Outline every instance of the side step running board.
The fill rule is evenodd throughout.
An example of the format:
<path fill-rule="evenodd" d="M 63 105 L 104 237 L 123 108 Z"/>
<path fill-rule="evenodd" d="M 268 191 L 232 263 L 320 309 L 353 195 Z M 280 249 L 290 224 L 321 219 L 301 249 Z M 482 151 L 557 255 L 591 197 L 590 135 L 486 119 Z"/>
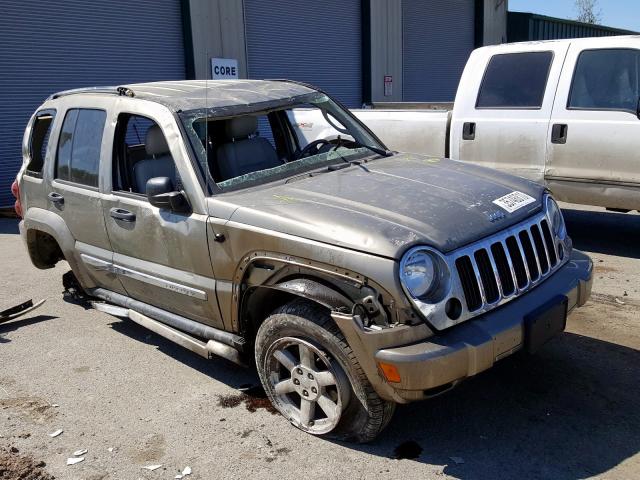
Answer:
<path fill-rule="evenodd" d="M 206 358 L 211 358 L 211 354 L 222 357 L 245 367 L 240 351 L 245 342 L 243 338 L 231 333 L 213 328 L 135 300 L 120 294 L 98 288 L 90 291 L 90 294 L 112 303 L 91 302 L 95 309 L 114 316 L 128 318 L 142 326 Z M 195 337 L 206 338 L 206 342 Z"/>

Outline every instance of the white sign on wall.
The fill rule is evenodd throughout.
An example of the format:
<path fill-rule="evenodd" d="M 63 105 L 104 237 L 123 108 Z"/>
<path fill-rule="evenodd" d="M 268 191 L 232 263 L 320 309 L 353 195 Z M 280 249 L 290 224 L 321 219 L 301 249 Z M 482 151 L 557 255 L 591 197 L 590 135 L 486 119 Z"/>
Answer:
<path fill-rule="evenodd" d="M 211 67 L 212 79 L 239 79 L 238 70 L 238 63 L 237 59 L 219 58 L 211 58 Z"/>

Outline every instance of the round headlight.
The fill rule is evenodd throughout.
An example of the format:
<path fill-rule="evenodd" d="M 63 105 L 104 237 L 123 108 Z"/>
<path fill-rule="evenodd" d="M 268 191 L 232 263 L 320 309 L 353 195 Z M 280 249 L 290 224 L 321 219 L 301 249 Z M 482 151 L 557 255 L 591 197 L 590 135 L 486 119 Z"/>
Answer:
<path fill-rule="evenodd" d="M 551 225 L 552 230 L 555 235 L 563 239 L 566 233 L 566 229 L 563 216 L 559 207 L 554 199 L 550 196 L 548 196 L 546 201 L 547 205 L 547 210 Z"/>
<path fill-rule="evenodd" d="M 401 277 L 404 285 L 413 297 L 418 298 L 428 294 L 433 288 L 436 283 L 436 265 L 431 255 L 428 251 L 417 250 L 411 253 L 403 259 L 401 266 Z"/>

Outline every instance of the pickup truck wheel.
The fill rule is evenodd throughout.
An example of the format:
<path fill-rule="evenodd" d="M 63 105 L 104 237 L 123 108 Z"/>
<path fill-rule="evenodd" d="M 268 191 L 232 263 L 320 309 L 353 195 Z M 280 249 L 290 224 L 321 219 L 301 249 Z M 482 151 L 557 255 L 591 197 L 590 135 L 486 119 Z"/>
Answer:
<path fill-rule="evenodd" d="M 384 401 L 376 394 L 339 329 L 332 320 L 328 310 L 316 304 L 300 300 L 296 300 L 278 309 L 263 322 L 257 333 L 255 348 L 256 365 L 263 387 L 276 409 L 295 426 L 306 432 L 316 435 L 327 434 L 332 437 L 351 441 L 364 442 L 372 440 L 386 427 L 395 409 L 395 403 Z"/>

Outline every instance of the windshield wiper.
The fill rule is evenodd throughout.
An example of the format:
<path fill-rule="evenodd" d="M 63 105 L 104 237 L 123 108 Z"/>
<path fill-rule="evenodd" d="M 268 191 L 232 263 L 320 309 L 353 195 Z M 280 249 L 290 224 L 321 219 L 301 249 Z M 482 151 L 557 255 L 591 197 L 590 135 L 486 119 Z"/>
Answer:
<path fill-rule="evenodd" d="M 355 140 L 352 141 L 356 146 L 366 148 L 375 153 L 384 157 L 388 157 L 393 155 L 394 153 L 392 151 L 380 148 L 365 144 L 363 144 Z"/>

